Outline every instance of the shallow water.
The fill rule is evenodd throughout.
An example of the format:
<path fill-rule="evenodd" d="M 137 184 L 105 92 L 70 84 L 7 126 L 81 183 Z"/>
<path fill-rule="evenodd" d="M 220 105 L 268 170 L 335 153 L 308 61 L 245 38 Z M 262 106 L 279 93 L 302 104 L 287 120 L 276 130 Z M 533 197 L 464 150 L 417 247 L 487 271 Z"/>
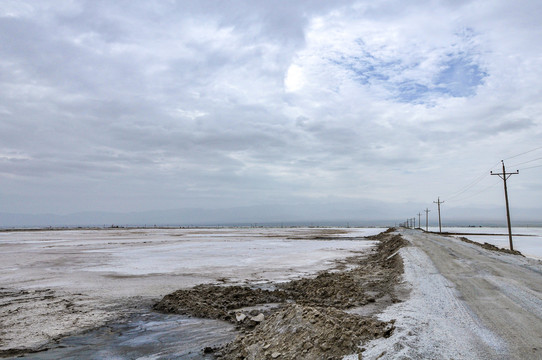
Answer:
<path fill-rule="evenodd" d="M 222 321 L 193 318 L 180 315 L 163 314 L 152 312 L 132 316 L 127 322 L 108 325 L 77 336 L 71 336 L 63 339 L 55 346 L 47 351 L 31 354 L 13 359 L 118 359 L 188 359 L 192 360 L 213 359 L 211 355 L 203 354 L 201 350 L 206 347 L 218 346 L 233 340 L 236 334 L 233 325 Z"/>

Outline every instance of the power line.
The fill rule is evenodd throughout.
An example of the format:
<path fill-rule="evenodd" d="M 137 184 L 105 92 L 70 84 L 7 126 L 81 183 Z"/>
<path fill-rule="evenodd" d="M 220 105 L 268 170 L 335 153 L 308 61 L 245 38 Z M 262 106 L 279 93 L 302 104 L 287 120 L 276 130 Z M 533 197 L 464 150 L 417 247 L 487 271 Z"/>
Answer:
<path fill-rule="evenodd" d="M 520 163 L 512 165 L 511 166 L 511 167 L 515 167 L 519 165 L 521 165 L 532 162 L 539 160 L 541 160 L 542 158 L 542 157 L 541 157 L 534 159 Z"/>
<path fill-rule="evenodd" d="M 456 198 L 456 202 L 461 202 L 463 201 L 479 195 L 484 192 L 494 187 L 500 183 L 501 182 L 497 181 L 492 184 L 471 195 L 458 199 L 458 201 Z"/>
<path fill-rule="evenodd" d="M 486 171 L 485 171 L 479 176 L 465 186 L 461 188 L 457 191 L 448 196 L 447 197 L 447 201 L 451 201 L 455 202 L 456 198 L 468 191 L 483 180 L 488 176 L 489 176 L 488 172 L 496 167 L 502 163 L 498 162 L 491 167 Z M 540 146 L 518 154 L 509 157 L 504 159 L 505 160 L 511 159 L 542 149 L 542 146 Z M 542 159 L 542 157 L 538 158 L 516 164 L 510 166 L 514 167 L 532 162 L 538 160 Z M 490 187 L 486 188 L 479 192 L 473 195 L 468 197 L 469 198 L 475 196 L 493 186 L 492 184 Z M 521 170 L 534 168 L 540 166 L 534 166 L 532 167 L 522 168 Z"/>
<path fill-rule="evenodd" d="M 451 198 L 453 203 L 455 203 L 470 199 L 479 195 L 485 192 L 494 187 L 500 183 L 498 180 L 492 183 L 491 185 L 487 186 L 472 194 L 468 194 L 465 196 L 459 196 L 466 192 L 485 179 L 485 176 L 490 176 L 486 172 L 484 175 L 477 178 L 472 182 L 461 190 L 455 193 L 446 200 L 449 202 Z M 542 167 L 542 165 L 536 165 L 535 166 L 523 167 L 517 170 L 524 170 Z M 542 157 L 540 158 L 534 159 L 521 163 L 512 166 L 514 167 L 518 165 L 529 163 L 538 160 L 542 159 Z M 491 167 L 494 168 L 495 166 Z"/>
<path fill-rule="evenodd" d="M 450 199 L 454 200 L 453 199 L 455 198 L 469 190 L 477 184 L 483 180 L 488 176 L 487 173 L 484 173 L 484 174 L 477 178 L 466 186 L 457 192 L 447 197 L 449 202 Z"/>
<path fill-rule="evenodd" d="M 501 163 L 497 161 L 497 163 L 484 172 L 470 183 L 458 191 L 447 197 L 448 199 L 447 201 L 453 200 L 453 199 L 466 192 L 483 180 L 488 176 L 490 176 L 486 173 L 491 170 Z"/>
<path fill-rule="evenodd" d="M 461 195 L 472 189 L 489 175 L 487 172 L 493 169 L 502 162 L 498 162 L 478 177 L 464 187 L 459 190 L 451 195 L 447 197 L 447 201 L 457 202 L 469 199 L 482 193 L 495 186 L 498 183 L 495 183 L 473 194 L 466 197 L 461 197 Z M 542 157 L 537 158 L 509 166 L 514 167 L 521 165 L 530 163 L 535 161 L 542 160 Z M 539 147 L 513 156 L 508 158 L 508 159 L 517 157 L 537 150 L 542 149 L 542 147 Z M 542 165 L 537 165 L 535 166 L 521 168 L 518 170 L 522 170 L 535 168 L 542 167 Z"/>
<path fill-rule="evenodd" d="M 518 157 L 525 154 L 530 153 L 537 150 L 542 149 L 542 145 L 541 147 L 538 147 L 524 152 L 510 157 L 503 159 L 506 160 L 507 160 Z"/>
<path fill-rule="evenodd" d="M 536 165 L 538 166 L 534 166 L 523 168 L 517 169 L 519 170 L 523 170 L 535 168 L 542 167 L 542 165 Z"/>

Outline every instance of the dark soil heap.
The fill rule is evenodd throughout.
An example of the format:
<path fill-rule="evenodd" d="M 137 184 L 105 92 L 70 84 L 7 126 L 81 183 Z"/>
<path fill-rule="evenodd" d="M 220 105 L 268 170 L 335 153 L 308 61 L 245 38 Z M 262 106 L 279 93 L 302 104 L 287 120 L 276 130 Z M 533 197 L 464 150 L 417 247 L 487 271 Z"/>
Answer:
<path fill-rule="evenodd" d="M 243 286 L 200 285 L 190 289 L 177 291 L 166 296 L 153 307 L 159 311 L 226 320 L 237 324 L 244 332 L 234 341 L 216 354 L 219 358 L 230 359 L 341 359 L 345 354 L 360 353 L 359 344 L 374 338 L 391 335 L 393 324 L 344 312 L 342 310 L 365 305 L 385 296 L 389 297 L 392 302 L 398 301 L 395 297 L 393 289 L 403 271 L 402 259 L 396 252 L 407 243 L 400 235 L 393 235 L 393 228 L 387 231 L 369 238 L 380 242 L 374 251 L 367 257 L 361 256 L 356 259 L 356 267 L 351 270 L 339 272 L 321 272 L 316 278 L 306 278 L 277 285 L 276 290 L 265 290 Z M 269 303 L 283 303 L 278 308 L 267 310 L 255 321 L 252 313 L 246 314 L 238 312 L 240 308 Z"/>
<path fill-rule="evenodd" d="M 376 337 L 389 336 L 394 326 L 371 318 L 365 318 L 357 315 L 349 314 L 334 308 L 314 307 L 289 304 L 273 314 L 261 324 L 255 328 L 251 334 L 242 336 L 222 350 L 223 355 L 218 356 L 228 359 L 341 359 L 343 355 L 360 352 L 358 344 Z"/>
<path fill-rule="evenodd" d="M 260 304 L 283 302 L 285 298 L 283 293 L 276 291 L 271 291 L 239 286 L 223 286 L 205 284 L 186 290 L 179 290 L 167 295 L 158 303 L 154 305 L 154 309 L 168 313 L 173 313 L 189 315 L 204 318 L 218 319 L 232 322 L 236 322 L 235 314 L 230 311 L 236 309 Z"/>
<path fill-rule="evenodd" d="M 467 238 L 463 237 L 458 237 L 459 240 L 482 247 L 488 250 L 505 253 L 516 255 L 524 256 L 522 253 L 516 250 L 512 250 L 503 248 L 500 248 L 494 245 L 490 244 L 486 242 L 482 244 L 477 242 L 472 241 Z"/>

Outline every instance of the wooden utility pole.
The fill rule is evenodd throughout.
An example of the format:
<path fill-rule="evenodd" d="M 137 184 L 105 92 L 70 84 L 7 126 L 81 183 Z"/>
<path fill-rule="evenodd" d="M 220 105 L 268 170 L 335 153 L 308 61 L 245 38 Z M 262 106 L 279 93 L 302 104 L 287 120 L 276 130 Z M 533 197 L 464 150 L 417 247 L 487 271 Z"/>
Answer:
<path fill-rule="evenodd" d="M 421 228 L 421 213 L 418 213 L 418 227 Z"/>
<path fill-rule="evenodd" d="M 425 211 L 426 215 L 426 231 L 428 231 L 428 214 L 430 211 L 427 207 Z"/>
<path fill-rule="evenodd" d="M 443 232 L 441 230 L 441 219 L 440 204 L 444 203 L 444 201 L 440 201 L 440 200 L 439 196 L 437 202 L 433 201 L 438 205 L 439 224 L 439 233 Z"/>
<path fill-rule="evenodd" d="M 504 161 L 502 160 L 501 159 L 502 165 L 503 173 L 493 173 L 491 170 L 490 173 L 492 175 L 496 175 L 503 179 L 504 185 L 505 200 L 506 206 L 507 218 L 509 237 L 510 250 L 513 250 L 512 232 L 511 228 L 511 224 L 509 206 L 507 190 L 507 180 L 510 176 L 515 174 L 519 174 L 519 170 L 513 173 L 506 173 Z"/>

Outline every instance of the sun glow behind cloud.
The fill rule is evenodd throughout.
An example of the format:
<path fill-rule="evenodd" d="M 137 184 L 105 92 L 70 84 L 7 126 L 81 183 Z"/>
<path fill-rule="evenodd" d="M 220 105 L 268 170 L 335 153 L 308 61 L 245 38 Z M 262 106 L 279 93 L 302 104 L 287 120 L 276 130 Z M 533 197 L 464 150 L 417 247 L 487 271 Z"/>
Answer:
<path fill-rule="evenodd" d="M 285 85 L 286 91 L 293 92 L 301 89 L 304 85 L 305 81 L 302 68 L 296 64 L 292 64 L 288 69 L 287 74 L 285 80 Z"/>

